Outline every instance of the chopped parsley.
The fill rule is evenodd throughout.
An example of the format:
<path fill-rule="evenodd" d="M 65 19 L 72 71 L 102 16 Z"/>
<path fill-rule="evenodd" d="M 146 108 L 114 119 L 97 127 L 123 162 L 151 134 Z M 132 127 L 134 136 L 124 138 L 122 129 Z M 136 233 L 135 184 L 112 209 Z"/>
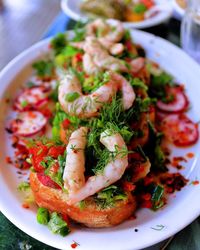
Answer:
<path fill-rule="evenodd" d="M 54 212 L 50 215 L 50 219 L 48 223 L 48 228 L 55 234 L 60 234 L 62 236 L 67 236 L 65 235 L 69 234 L 70 230 L 67 223 L 61 218 L 62 217 L 57 214 L 59 213 Z"/>
<path fill-rule="evenodd" d="M 104 189 L 95 195 L 94 198 L 96 203 L 99 207 L 101 209 L 105 209 L 109 207 L 113 207 L 117 201 L 127 200 L 127 196 L 122 189 L 114 185 L 112 185 Z"/>
<path fill-rule="evenodd" d="M 34 65 L 32 65 L 36 72 L 37 76 L 42 77 L 52 77 L 52 76 L 54 69 L 54 63 L 50 60 L 44 61 L 46 60 L 42 60 L 38 61 L 34 63 L 32 64 Z"/>
<path fill-rule="evenodd" d="M 61 33 L 59 33 L 52 39 L 51 44 L 51 46 L 53 50 L 54 50 L 56 55 L 60 53 L 61 53 L 61 52 L 64 48 L 66 45 L 66 38 L 65 34 Z"/>

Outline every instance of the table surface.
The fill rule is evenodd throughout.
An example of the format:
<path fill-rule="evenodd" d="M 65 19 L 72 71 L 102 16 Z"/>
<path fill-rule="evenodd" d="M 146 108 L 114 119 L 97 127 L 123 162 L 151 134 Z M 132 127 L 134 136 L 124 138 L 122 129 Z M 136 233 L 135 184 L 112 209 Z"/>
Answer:
<path fill-rule="evenodd" d="M 36 240 L 24 233 L 16 227 L 9 221 L 0 212 L 0 249 L 3 250 L 40 250 L 51 250 L 55 249 L 40 242 Z M 168 246 L 166 246 L 166 241 L 154 246 L 147 249 L 149 250 L 167 249 L 170 250 L 196 250 L 200 249 L 200 241 L 199 237 L 200 227 L 200 218 L 196 220 L 182 231 L 175 235 Z M 144 30 L 164 38 L 179 46 L 180 46 L 180 22 L 177 20 L 172 18 L 168 22 L 158 26 L 146 29 Z M 59 32 L 63 32 L 67 29 L 74 27 L 74 22 L 62 13 L 60 13 L 49 27 L 49 28 L 42 38 L 45 38 L 54 35 Z"/>

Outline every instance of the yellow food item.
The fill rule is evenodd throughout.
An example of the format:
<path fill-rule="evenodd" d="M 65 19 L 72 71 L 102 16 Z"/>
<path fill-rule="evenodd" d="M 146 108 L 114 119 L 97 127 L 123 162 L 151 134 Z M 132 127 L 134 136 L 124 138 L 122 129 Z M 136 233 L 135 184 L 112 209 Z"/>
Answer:
<path fill-rule="evenodd" d="M 144 13 L 135 13 L 129 9 L 128 8 L 124 14 L 124 17 L 126 21 L 131 22 L 136 22 L 143 21 L 144 19 Z"/>

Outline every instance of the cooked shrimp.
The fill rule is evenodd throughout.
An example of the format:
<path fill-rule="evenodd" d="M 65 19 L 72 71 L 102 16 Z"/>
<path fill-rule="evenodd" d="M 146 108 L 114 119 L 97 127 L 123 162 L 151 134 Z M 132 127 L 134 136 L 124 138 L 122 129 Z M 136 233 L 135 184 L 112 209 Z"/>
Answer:
<path fill-rule="evenodd" d="M 124 63 L 125 62 L 121 60 L 110 55 L 109 55 L 108 51 L 104 48 L 102 46 L 96 38 L 92 37 L 87 37 L 86 40 L 84 48 L 85 52 L 86 52 L 92 56 L 94 62 L 99 68 L 109 70 L 115 71 L 126 72 L 128 71 L 128 69 Z"/>
<path fill-rule="evenodd" d="M 119 42 L 122 38 L 124 34 L 125 31 L 123 26 L 121 22 L 120 21 L 116 21 L 111 24 L 110 24 L 105 21 L 101 19 L 97 19 L 93 22 L 89 23 L 86 27 L 86 31 L 87 35 L 96 37 L 97 32 L 98 34 L 99 41 L 102 40 L 102 44 L 106 41 L 113 43 Z"/>
<path fill-rule="evenodd" d="M 122 53 L 124 49 L 124 45 L 121 43 L 116 43 L 114 44 L 110 47 L 109 52 L 113 55 L 118 55 Z"/>
<path fill-rule="evenodd" d="M 90 75 L 97 74 L 99 71 L 100 73 L 100 70 L 98 66 L 94 63 L 91 55 L 87 53 L 85 53 L 83 57 L 83 66 L 84 72 Z"/>
<path fill-rule="evenodd" d="M 124 141 L 121 135 L 118 133 L 113 134 L 113 132 L 107 129 L 101 134 L 100 139 L 101 143 L 114 155 L 113 159 L 108 162 L 104 169 L 102 173 L 89 177 L 89 178 L 83 187 L 81 187 L 78 191 L 68 190 L 69 194 L 69 199 L 67 203 L 71 205 L 84 199 L 96 193 L 102 189 L 114 183 L 121 178 L 125 171 L 128 165 L 128 156 L 122 152 L 127 149 Z M 78 165 L 76 168 L 76 172 L 78 173 L 80 168 L 81 173 L 84 167 L 84 163 L 80 160 L 80 163 L 78 163 L 80 155 L 77 155 L 76 163 L 77 161 Z M 83 140 L 80 137 L 79 140 Z"/>
<path fill-rule="evenodd" d="M 135 99 L 135 93 L 132 87 L 128 81 L 124 77 L 117 73 L 111 71 L 108 72 L 109 76 L 108 82 L 101 86 L 90 94 L 86 95 L 83 95 L 79 81 L 75 75 L 70 72 L 61 80 L 58 92 L 58 100 L 62 107 L 65 112 L 71 115 L 75 115 L 81 117 L 89 117 L 96 116 L 99 110 L 104 103 L 110 102 L 112 98 L 120 88 L 122 92 L 122 100 L 123 106 L 125 110 L 129 109 L 132 106 Z M 72 101 L 67 100 L 66 96 L 71 94 L 76 94 L 77 98 Z"/>
<path fill-rule="evenodd" d="M 67 152 L 65 167 L 63 177 L 64 182 L 64 186 L 65 188 L 71 190 L 69 191 L 75 192 L 82 188 L 85 183 L 84 170 L 85 172 L 85 158 L 84 151 L 86 144 L 86 137 L 88 129 L 86 127 L 82 127 L 72 133 L 69 139 L 69 142 L 66 149 L 66 154 Z"/>
<path fill-rule="evenodd" d="M 135 93 L 132 87 L 128 81 L 121 75 L 117 73 L 113 72 L 114 73 L 111 73 L 113 80 L 117 82 L 119 85 L 120 90 L 121 88 L 122 96 L 122 101 L 124 109 L 126 110 L 130 108 L 132 106 L 135 99 Z"/>
<path fill-rule="evenodd" d="M 60 103 L 62 107 L 65 112 L 71 115 L 75 115 L 81 117 L 90 117 L 94 116 L 98 114 L 98 110 L 102 107 L 103 104 L 109 102 L 116 92 L 118 86 L 113 82 L 112 77 L 109 82 L 106 83 L 100 87 L 95 91 L 88 95 L 83 95 L 81 90 L 81 86 L 76 76 L 72 73 L 69 73 L 61 80 L 58 92 L 58 98 Z M 66 96 L 69 94 L 73 94 L 74 92 L 78 96 L 75 100 L 71 101 L 66 100 Z"/>

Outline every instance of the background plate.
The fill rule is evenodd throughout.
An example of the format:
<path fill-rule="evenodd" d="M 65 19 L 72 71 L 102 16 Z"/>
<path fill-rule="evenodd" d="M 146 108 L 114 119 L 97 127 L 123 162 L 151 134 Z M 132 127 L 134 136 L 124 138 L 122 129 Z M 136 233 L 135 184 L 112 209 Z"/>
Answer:
<path fill-rule="evenodd" d="M 156 15 L 153 17 L 143 21 L 139 22 L 123 22 L 126 28 L 146 28 L 157 25 L 167 20 L 171 17 L 172 13 L 172 7 L 170 2 L 172 1 L 168 0 L 156 0 L 155 2 L 159 4 L 164 6 L 164 7 L 163 11 L 161 11 Z M 81 12 L 80 7 L 79 7 L 82 0 L 61 0 L 61 7 L 64 13 L 73 19 L 77 21 L 81 21 L 89 19 L 85 13 Z"/>

